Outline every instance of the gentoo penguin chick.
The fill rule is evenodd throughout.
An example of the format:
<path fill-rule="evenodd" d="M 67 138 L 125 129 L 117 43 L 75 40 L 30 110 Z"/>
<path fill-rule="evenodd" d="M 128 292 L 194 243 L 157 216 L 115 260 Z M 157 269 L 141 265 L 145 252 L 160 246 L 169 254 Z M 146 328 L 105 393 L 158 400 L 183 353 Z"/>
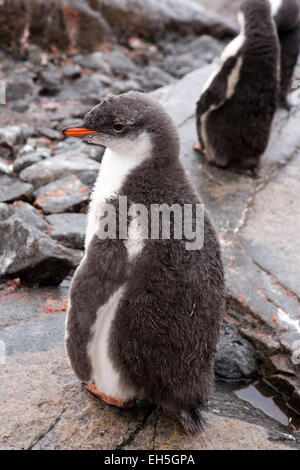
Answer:
<path fill-rule="evenodd" d="M 276 109 L 278 85 L 278 70 L 279 48 L 277 35 L 268 0 L 246 0 L 242 5 L 238 15 L 241 31 L 239 35 L 226 47 L 221 56 L 217 70 L 211 76 L 205 85 L 197 105 L 196 115 L 197 119 L 197 129 L 200 146 L 208 161 L 220 167 L 234 167 L 251 173 L 255 173 L 260 157 L 265 150 L 268 142 L 273 117 Z"/>
<path fill-rule="evenodd" d="M 281 73 L 280 84 L 279 97 L 281 105 L 289 109 L 290 106 L 287 100 L 287 94 L 290 86 L 293 73 L 299 53 L 300 43 L 300 11 L 299 0 L 269 0 L 271 5 L 272 14 L 274 18 L 277 27 L 280 44 L 281 54 L 281 64 L 280 69 Z"/>
<path fill-rule="evenodd" d="M 179 136 L 173 121 L 159 104 L 142 93 L 129 92 L 124 94 L 107 98 L 87 113 L 80 124 L 66 128 L 61 133 L 71 136 L 86 137 L 87 141 L 107 147 L 93 192 L 89 210 L 85 249 L 85 255 L 72 280 L 66 326 L 66 347 L 71 364 L 79 379 L 85 382 L 96 382 L 89 389 L 100 396 L 105 402 L 122 407 L 132 406 L 137 398 L 143 398 L 161 407 L 168 414 L 177 417 L 188 433 L 202 429 L 203 421 L 200 411 L 208 400 L 214 381 L 213 365 L 221 318 L 224 307 L 224 279 L 220 249 L 216 234 L 206 213 L 203 220 L 204 241 L 202 248 L 190 249 L 186 245 L 187 236 L 175 237 L 175 220 L 183 221 L 175 211 L 190 205 L 193 225 L 198 224 L 195 211 L 201 202 L 179 161 Z M 145 226 L 154 205 L 166 205 L 175 210 L 170 219 L 170 237 L 154 236 L 145 236 L 143 223 L 134 216 L 131 208 L 138 207 L 141 213 L 146 210 Z M 122 239 L 120 217 L 117 221 L 116 237 L 105 237 L 102 232 L 108 229 L 108 204 L 121 216 L 121 196 L 127 198 L 128 218 L 126 213 L 127 238 Z"/>

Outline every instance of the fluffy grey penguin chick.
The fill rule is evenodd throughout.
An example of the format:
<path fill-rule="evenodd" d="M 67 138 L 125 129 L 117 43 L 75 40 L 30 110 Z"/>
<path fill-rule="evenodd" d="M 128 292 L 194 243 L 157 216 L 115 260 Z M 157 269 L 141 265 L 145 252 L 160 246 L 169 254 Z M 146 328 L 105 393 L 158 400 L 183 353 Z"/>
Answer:
<path fill-rule="evenodd" d="M 290 106 L 287 100 L 287 95 L 299 53 L 300 45 L 300 9 L 299 0 L 269 0 L 271 5 L 271 10 L 277 27 L 280 44 L 281 53 L 280 66 L 280 74 L 281 72 L 279 97 L 281 105 L 289 109 Z"/>
<path fill-rule="evenodd" d="M 208 161 L 220 167 L 233 167 L 255 173 L 259 163 L 259 159 L 265 150 L 268 142 L 271 126 L 277 103 L 279 46 L 275 25 L 271 13 L 269 0 L 247 0 L 242 4 L 238 17 L 242 32 L 226 47 L 221 56 L 218 67 L 205 85 L 197 105 L 196 115 L 197 119 L 197 129 L 200 147 Z"/>
<path fill-rule="evenodd" d="M 82 123 L 62 130 L 63 134 L 87 138 L 89 142 L 107 146 L 93 192 L 89 210 L 85 255 L 72 280 L 66 324 L 66 347 L 72 367 L 81 381 L 96 383 L 90 389 L 108 403 L 123 407 L 133 406 L 136 398 L 143 398 L 161 407 L 165 413 L 177 417 L 188 433 L 202 430 L 204 421 L 200 412 L 210 396 L 214 381 L 214 358 L 224 306 L 224 278 L 220 249 L 216 234 L 206 213 L 204 217 L 204 243 L 202 249 L 190 250 L 186 248 L 186 237 L 177 240 L 174 234 L 174 217 L 171 217 L 171 237 L 167 239 L 142 237 L 140 226 L 129 210 L 133 204 L 141 204 L 150 210 L 152 204 L 184 205 L 189 203 L 194 210 L 201 201 L 192 186 L 179 160 L 179 136 L 173 121 L 159 104 L 142 93 L 131 92 L 118 96 L 110 96 L 85 115 Z M 126 196 L 128 201 L 128 237 L 122 240 L 118 224 L 116 239 L 99 237 L 106 201 L 118 211 L 120 196 Z"/>

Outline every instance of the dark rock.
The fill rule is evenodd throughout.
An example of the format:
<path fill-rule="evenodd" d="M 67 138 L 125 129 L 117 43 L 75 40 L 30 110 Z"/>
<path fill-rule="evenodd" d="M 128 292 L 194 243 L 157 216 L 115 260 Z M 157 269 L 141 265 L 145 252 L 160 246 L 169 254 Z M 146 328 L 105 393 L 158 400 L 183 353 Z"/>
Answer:
<path fill-rule="evenodd" d="M 20 285 L 15 289 L 11 287 L 10 283 L 15 281 L 9 281 L 7 287 L 2 285 L 3 289 L 0 292 L 0 328 L 2 329 L 8 326 L 15 326 L 20 323 L 24 324 L 26 322 L 40 318 L 45 319 L 46 315 L 57 314 L 65 312 L 67 305 L 68 288 L 59 286 L 38 288 L 28 287 L 24 287 Z M 9 349 L 11 352 L 14 350 L 11 343 Z M 60 331 L 59 336 L 62 335 Z"/>
<path fill-rule="evenodd" d="M 292 366 L 289 358 L 282 354 L 277 354 L 267 358 L 265 366 L 266 372 L 270 375 L 277 374 L 277 373 L 286 375 L 295 376 L 296 372 Z"/>
<path fill-rule="evenodd" d="M 78 177 L 74 175 L 71 175 L 64 178 L 57 180 L 39 188 L 34 192 L 35 200 L 34 205 L 42 209 L 44 213 L 48 214 L 52 213 L 69 212 L 75 211 L 82 208 L 87 204 L 89 197 L 89 188 L 83 185 Z"/>
<path fill-rule="evenodd" d="M 30 98 L 30 99 L 35 95 L 37 91 L 37 87 L 34 83 L 32 78 L 28 76 L 19 75 L 15 75 L 12 77 L 8 77 L 6 81 L 6 98 L 8 102 L 22 100 Z M 0 7 L 1 9 L 1 4 Z"/>
<path fill-rule="evenodd" d="M 40 76 L 40 82 L 42 86 L 39 92 L 40 95 L 45 96 L 54 96 L 58 94 L 61 90 L 62 88 L 61 81 L 62 83 L 62 74 L 60 70 L 56 68 L 52 67 L 52 68 L 44 70 L 41 71 Z"/>
<path fill-rule="evenodd" d="M 18 277 L 27 282 L 54 285 L 59 284 L 66 276 L 78 263 L 78 258 L 74 255 L 73 251 L 59 245 L 52 240 L 47 235 L 20 219 L 13 219 L 0 223 L 0 278 L 14 278 Z"/>
<path fill-rule="evenodd" d="M 93 73 L 93 74 L 81 77 L 73 82 L 72 89 L 77 95 L 77 97 L 80 96 L 88 97 L 90 100 L 94 100 L 93 104 L 99 102 L 102 96 L 102 86 L 101 81 L 97 73 Z"/>
<path fill-rule="evenodd" d="M 43 217 L 38 210 L 31 205 L 25 202 L 21 201 L 17 201 L 13 203 L 12 207 L 14 211 L 9 220 L 17 218 L 21 219 L 27 223 L 33 226 L 42 231 L 44 231 L 49 228 L 47 223 Z"/>
<path fill-rule="evenodd" d="M 84 245 L 84 240 L 85 232 L 86 228 L 87 218 L 86 214 L 76 213 L 62 213 L 60 214 L 55 214 L 47 216 L 46 219 L 50 226 L 49 234 L 51 237 L 67 247 L 79 249 L 83 249 Z"/>
<path fill-rule="evenodd" d="M 258 367 L 256 361 L 256 354 L 254 349 L 250 343 L 239 335 L 229 324 L 225 323 L 222 329 L 222 333 L 217 348 L 217 352 L 215 360 L 215 372 L 218 377 L 228 379 L 240 379 L 253 377 L 257 372 Z"/>
<path fill-rule="evenodd" d="M 60 154 L 44 160 L 24 169 L 20 174 L 20 178 L 25 181 L 32 183 L 35 187 L 39 187 L 53 181 L 71 174 L 77 175 L 79 178 L 84 172 L 90 171 L 97 174 L 100 167 L 98 163 L 88 158 L 67 156 L 65 156 Z"/>
<path fill-rule="evenodd" d="M 64 78 L 72 80 L 79 78 L 81 75 L 81 68 L 73 64 L 67 64 L 63 66 L 61 71 Z"/>
<path fill-rule="evenodd" d="M 85 56 L 79 55 L 74 57 L 73 59 L 74 63 L 75 63 L 86 69 L 90 69 L 99 72 L 106 75 L 111 75 L 111 69 L 109 65 L 106 60 L 105 56 L 102 52 L 98 51 Z"/>
<path fill-rule="evenodd" d="M 13 213 L 13 209 L 11 205 L 9 204 L 4 203 L 0 202 L 0 222 L 1 222 L 9 218 Z"/>
<path fill-rule="evenodd" d="M 14 160 L 13 167 L 14 172 L 19 173 L 24 169 L 50 156 L 50 152 L 49 150 L 40 148 L 41 149 L 34 150 L 30 152 L 24 153 L 19 156 Z"/>
<path fill-rule="evenodd" d="M 0 174 L 0 202 L 12 202 L 18 199 L 26 200 L 30 200 L 32 195 L 33 189 L 32 185 L 21 181 L 19 179 L 4 175 L 2 177 Z"/>

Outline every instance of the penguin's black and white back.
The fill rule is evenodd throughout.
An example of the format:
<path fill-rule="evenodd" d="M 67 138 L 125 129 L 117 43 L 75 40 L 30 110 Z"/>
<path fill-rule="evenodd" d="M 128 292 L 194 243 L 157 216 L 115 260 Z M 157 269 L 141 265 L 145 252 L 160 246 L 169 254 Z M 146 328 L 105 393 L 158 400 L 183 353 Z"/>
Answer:
<path fill-rule="evenodd" d="M 224 305 L 224 277 L 220 249 L 216 234 L 206 213 L 204 217 L 204 243 L 201 249 L 187 250 L 185 240 L 174 238 L 174 220 L 172 219 L 169 239 L 143 237 L 140 226 L 133 217 L 128 217 L 128 238 L 121 239 L 118 225 L 115 239 L 99 237 L 106 202 L 113 206 L 118 214 L 121 195 L 127 197 L 129 214 L 131 206 L 137 204 L 150 212 L 153 204 L 183 207 L 190 204 L 194 209 L 201 201 L 187 177 L 179 159 L 179 139 L 177 129 L 169 116 L 158 103 L 141 93 L 131 92 L 106 99 L 88 113 L 81 124 L 63 131 L 67 135 L 87 136 L 89 141 L 107 146 L 97 182 L 94 189 L 89 214 L 85 256 L 72 281 L 66 327 L 66 341 L 68 354 L 74 371 L 81 380 L 87 382 L 94 380 L 101 395 L 108 403 L 119 402 L 126 404 L 136 398 L 144 398 L 163 408 L 165 412 L 178 418 L 188 433 L 202 429 L 201 409 L 209 398 L 214 380 L 213 363 Z"/>
<path fill-rule="evenodd" d="M 299 0 L 269 0 L 271 5 L 271 11 L 275 21 L 277 28 L 280 44 L 281 53 L 280 68 L 280 84 L 279 97 L 280 101 L 283 106 L 289 107 L 287 100 L 287 94 L 290 86 L 293 73 L 299 53 L 300 45 L 300 9 Z"/>
<path fill-rule="evenodd" d="M 197 104 L 197 130 L 200 144 L 208 161 L 221 167 L 234 167 L 244 170 L 255 171 L 259 163 L 259 159 L 265 150 L 268 142 L 271 126 L 276 107 L 278 87 L 278 73 L 279 45 L 275 26 L 268 0 L 246 0 L 242 5 L 238 16 L 241 29 L 240 33 L 224 50 L 220 60 L 219 66 L 206 85 Z"/>

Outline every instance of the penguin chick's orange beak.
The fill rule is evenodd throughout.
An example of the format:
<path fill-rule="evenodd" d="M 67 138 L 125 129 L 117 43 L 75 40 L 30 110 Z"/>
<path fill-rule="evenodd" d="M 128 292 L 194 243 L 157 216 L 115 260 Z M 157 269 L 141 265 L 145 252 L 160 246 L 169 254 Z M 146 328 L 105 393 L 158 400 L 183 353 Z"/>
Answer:
<path fill-rule="evenodd" d="M 82 127 L 78 127 L 74 126 L 75 127 L 68 127 L 64 128 L 61 132 L 61 134 L 68 136 L 79 137 L 83 137 L 90 134 L 96 133 L 100 132 L 99 131 L 86 128 Z"/>

